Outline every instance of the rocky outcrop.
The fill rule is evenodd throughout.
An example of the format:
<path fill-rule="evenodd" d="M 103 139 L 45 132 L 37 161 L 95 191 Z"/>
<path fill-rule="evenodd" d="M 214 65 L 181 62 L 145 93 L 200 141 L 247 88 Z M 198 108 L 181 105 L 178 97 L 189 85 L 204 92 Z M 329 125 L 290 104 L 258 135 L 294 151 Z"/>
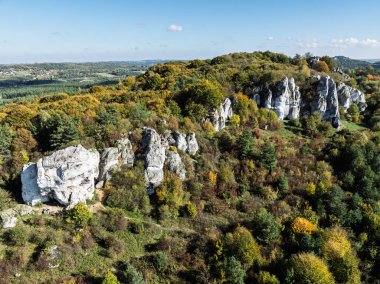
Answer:
<path fill-rule="evenodd" d="M 321 79 L 317 84 L 314 98 L 311 104 L 311 109 L 312 113 L 317 112 L 321 114 L 321 120 L 331 122 L 334 127 L 339 127 L 340 125 L 339 104 L 336 85 L 333 79 L 328 76 Z"/>
<path fill-rule="evenodd" d="M 219 109 L 214 109 L 206 119 L 206 121 L 210 121 L 216 131 L 219 131 L 225 128 L 226 122 L 231 118 L 233 114 L 232 105 L 232 101 L 228 98 L 226 98 L 220 106 Z"/>
<path fill-rule="evenodd" d="M 338 98 L 340 106 L 344 106 L 343 107 L 346 112 L 350 106 L 354 103 L 357 104 L 358 107 L 361 113 L 362 112 L 366 109 L 367 106 L 364 93 L 359 90 L 349 86 L 343 83 L 339 83 L 337 87 Z"/>
<path fill-rule="evenodd" d="M 177 131 L 173 131 L 167 130 L 169 131 L 166 131 L 161 140 L 162 145 L 166 148 L 168 148 L 172 146 L 176 146 L 175 147 L 182 152 L 186 152 L 191 155 L 196 155 L 199 149 L 199 146 L 196 137 L 194 133 L 189 134 L 185 136 L 185 135 Z"/>
<path fill-rule="evenodd" d="M 185 180 L 186 178 L 186 172 L 185 165 L 184 165 L 180 156 L 176 151 L 168 150 L 166 152 L 166 162 L 168 170 L 176 174 L 181 180 Z"/>
<path fill-rule="evenodd" d="M 144 128 L 143 135 L 142 144 L 144 156 L 145 170 L 145 174 L 146 182 L 148 189 L 148 193 L 152 193 L 154 188 L 160 185 L 164 177 L 164 171 L 163 171 L 165 160 L 165 148 L 162 144 L 160 135 L 152 128 Z"/>
<path fill-rule="evenodd" d="M 0 224 L 2 229 L 12 228 L 16 226 L 18 221 L 18 217 L 27 215 L 31 215 L 33 212 L 31 208 L 31 207 L 24 205 L 19 205 L 14 208 L 11 208 L 0 212 Z"/>
<path fill-rule="evenodd" d="M 36 163 L 31 163 L 25 166 L 21 174 L 22 186 L 22 197 L 27 204 L 33 205 L 46 202 L 50 200 L 56 201 L 63 205 L 74 205 L 80 202 L 84 202 L 93 197 L 95 189 L 95 180 L 98 176 L 99 172 L 99 154 L 97 151 L 87 150 L 80 145 L 70 147 L 54 152 L 52 155 L 44 157 Z"/>
<path fill-rule="evenodd" d="M 133 167 L 134 163 L 134 153 L 132 149 L 132 145 L 129 139 L 125 138 L 116 142 L 118 143 L 117 147 L 112 147 L 104 149 L 104 150 L 100 158 L 99 171 L 98 181 L 96 185 L 97 189 L 103 187 L 106 182 L 110 177 L 111 171 L 115 169 L 120 169 L 121 166 L 125 165 L 129 167 Z"/>
<path fill-rule="evenodd" d="M 271 88 L 268 86 L 263 86 L 256 88 L 252 91 L 253 98 L 258 106 L 270 109 L 274 111 L 277 115 L 280 120 L 289 119 L 297 119 L 300 115 L 301 95 L 298 87 L 295 83 L 294 78 L 290 78 L 290 79 L 286 77 Z"/>
<path fill-rule="evenodd" d="M 193 133 L 186 135 L 187 146 L 187 150 L 190 155 L 196 155 L 199 150 L 199 147 L 195 134 Z"/>

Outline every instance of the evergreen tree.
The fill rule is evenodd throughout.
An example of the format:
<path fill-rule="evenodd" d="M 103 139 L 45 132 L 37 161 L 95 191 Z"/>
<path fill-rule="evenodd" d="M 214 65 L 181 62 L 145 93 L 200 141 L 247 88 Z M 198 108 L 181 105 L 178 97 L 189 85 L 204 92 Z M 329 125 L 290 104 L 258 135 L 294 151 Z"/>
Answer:
<path fill-rule="evenodd" d="M 244 284 L 244 279 L 246 275 L 246 273 L 241 264 L 236 258 L 232 256 L 233 257 L 229 257 L 226 261 L 225 267 L 226 283 L 231 284 Z"/>
<path fill-rule="evenodd" d="M 271 173 L 275 168 L 277 164 L 277 153 L 275 149 L 269 141 L 268 141 L 263 145 L 260 157 L 260 162 L 262 167 L 266 168 Z"/>

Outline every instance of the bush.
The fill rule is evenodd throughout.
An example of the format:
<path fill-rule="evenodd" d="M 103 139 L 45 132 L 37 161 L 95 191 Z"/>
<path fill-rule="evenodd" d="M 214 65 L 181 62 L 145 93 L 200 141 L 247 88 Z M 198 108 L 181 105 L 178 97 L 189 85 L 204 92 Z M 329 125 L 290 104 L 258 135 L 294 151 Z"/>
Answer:
<path fill-rule="evenodd" d="M 260 271 L 258 275 L 257 282 L 257 284 L 280 284 L 280 282 L 275 275 L 273 275 L 266 271 Z"/>
<path fill-rule="evenodd" d="M 162 274 L 163 273 L 165 272 L 168 266 L 168 258 L 166 254 L 167 253 L 162 252 L 158 252 L 153 255 L 153 262 L 154 266 L 158 272 Z"/>
<path fill-rule="evenodd" d="M 313 254 L 309 253 L 303 253 L 296 255 L 291 258 L 291 266 L 293 270 L 293 277 L 294 283 L 301 284 L 309 284 L 313 283 L 328 284 L 334 284 L 335 282 L 333 277 L 326 264 L 319 258 Z"/>
<path fill-rule="evenodd" d="M 150 210 L 149 202 L 149 198 L 146 192 L 145 180 L 144 173 L 143 164 L 139 164 L 132 169 L 130 169 L 121 171 L 114 174 L 106 191 L 106 196 L 105 203 L 107 206 L 120 208 L 129 211 L 135 211 L 139 209 L 146 213 Z"/>
<path fill-rule="evenodd" d="M 5 238 L 7 242 L 11 245 L 18 246 L 22 246 L 26 245 L 29 239 L 30 235 L 30 231 L 27 227 L 23 225 L 19 225 L 9 230 L 5 233 Z"/>
<path fill-rule="evenodd" d="M 70 223 L 72 223 L 76 226 L 79 227 L 83 227 L 87 225 L 90 220 L 92 216 L 92 214 L 86 205 L 87 204 L 82 203 L 78 203 L 78 204 L 73 207 L 75 208 L 73 208 L 67 212 L 67 216 L 66 220 Z"/>
<path fill-rule="evenodd" d="M 111 271 L 107 271 L 102 282 L 102 284 L 118 284 L 120 283 L 117 278 L 116 275 L 114 275 Z"/>
<path fill-rule="evenodd" d="M 131 284 L 144 284 L 145 282 L 142 273 L 136 270 L 135 267 L 130 264 L 127 264 L 126 269 L 124 273 L 124 278 L 126 283 Z"/>

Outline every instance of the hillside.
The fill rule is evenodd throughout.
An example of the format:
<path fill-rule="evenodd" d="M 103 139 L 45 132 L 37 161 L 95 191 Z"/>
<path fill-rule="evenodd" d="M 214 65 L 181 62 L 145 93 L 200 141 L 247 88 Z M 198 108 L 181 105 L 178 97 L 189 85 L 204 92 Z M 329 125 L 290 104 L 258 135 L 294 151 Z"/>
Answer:
<path fill-rule="evenodd" d="M 0 152 L 1 162 L 0 217 L 2 226 L 0 244 L 0 282 L 9 283 L 333 283 L 375 283 L 379 281 L 380 247 L 380 174 L 380 103 L 379 74 L 374 70 L 355 70 L 348 77 L 331 71 L 328 60 L 311 68 L 305 58 L 292 58 L 272 52 L 231 53 L 214 59 L 164 63 L 151 66 L 144 73 L 124 78 L 119 83 L 91 87 L 82 93 L 70 94 L 62 93 L 9 103 L 0 107 Z"/>

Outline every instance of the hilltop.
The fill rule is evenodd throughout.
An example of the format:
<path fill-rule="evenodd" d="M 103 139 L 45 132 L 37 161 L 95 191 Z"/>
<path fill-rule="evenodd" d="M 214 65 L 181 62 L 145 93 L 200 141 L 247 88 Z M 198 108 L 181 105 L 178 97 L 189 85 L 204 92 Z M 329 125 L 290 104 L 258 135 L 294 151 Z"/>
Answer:
<path fill-rule="evenodd" d="M 0 107 L 1 181 L 0 216 L 2 223 L 0 254 L 0 267 L 3 282 L 54 283 L 200 283 L 347 283 L 376 282 L 380 277 L 377 269 L 379 262 L 380 177 L 378 173 L 380 152 L 380 75 L 376 69 L 362 68 L 345 73 L 337 69 L 333 58 L 323 57 L 316 60 L 299 56 L 293 58 L 272 52 L 231 53 L 208 60 L 167 62 L 147 67 L 141 74 L 129 75 L 114 84 L 92 86 L 80 93 L 59 93 L 6 104 Z"/>

